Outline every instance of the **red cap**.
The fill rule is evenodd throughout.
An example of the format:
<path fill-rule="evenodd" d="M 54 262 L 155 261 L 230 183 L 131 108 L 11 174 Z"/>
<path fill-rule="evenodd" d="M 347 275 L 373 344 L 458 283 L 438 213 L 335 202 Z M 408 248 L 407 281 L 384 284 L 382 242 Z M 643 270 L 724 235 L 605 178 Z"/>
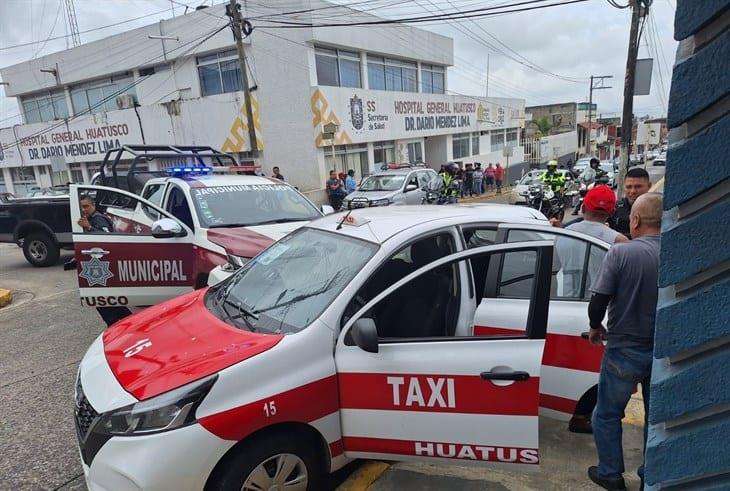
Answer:
<path fill-rule="evenodd" d="M 592 211 L 600 211 L 613 215 L 616 208 L 616 195 L 607 185 L 598 185 L 589 191 L 584 198 L 584 205 L 587 210 Z"/>

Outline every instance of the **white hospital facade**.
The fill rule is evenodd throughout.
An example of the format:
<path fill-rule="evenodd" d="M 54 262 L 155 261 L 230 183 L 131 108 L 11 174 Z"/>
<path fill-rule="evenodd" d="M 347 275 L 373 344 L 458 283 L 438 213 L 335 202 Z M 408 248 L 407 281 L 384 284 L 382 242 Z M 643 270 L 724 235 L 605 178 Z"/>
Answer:
<path fill-rule="evenodd" d="M 358 177 L 379 170 L 382 163 L 425 162 L 434 169 L 449 161 L 476 162 L 504 162 L 503 147 L 510 147 L 512 163 L 524 160 L 520 141 L 524 118 L 524 100 L 457 95 L 449 90 L 448 67 L 454 63 L 452 39 L 406 25 L 269 29 L 257 26 L 272 23 L 253 20 L 254 32 L 245 41 L 259 154 L 256 161 L 267 175 L 277 165 L 288 181 L 317 200 L 321 199 L 328 169 L 354 169 Z M 1 69 L 6 95 L 19 98 L 23 123 L 0 129 L 0 190 L 23 195 L 28 187 L 87 181 L 97 169 L 106 149 L 121 144 L 209 145 L 237 155 L 243 161 L 250 160 L 250 143 L 238 59 L 230 28 L 210 34 L 228 22 L 221 4 Z M 375 17 L 338 7 L 338 22 Z M 301 0 L 298 10 L 335 8 L 323 2 Z M 329 122 L 338 125 L 334 141 L 323 138 L 323 126 Z M 298 14 L 297 22 L 312 22 L 311 13 Z M 262 16 L 260 11 L 243 12 L 244 18 Z"/>

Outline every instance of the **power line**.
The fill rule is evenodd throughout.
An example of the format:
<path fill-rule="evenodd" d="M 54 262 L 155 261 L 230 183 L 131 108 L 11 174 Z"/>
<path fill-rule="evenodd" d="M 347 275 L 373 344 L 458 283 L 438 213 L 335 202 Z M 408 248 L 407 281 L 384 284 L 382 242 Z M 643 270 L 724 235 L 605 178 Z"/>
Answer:
<path fill-rule="evenodd" d="M 342 23 L 327 23 L 323 24 L 301 23 L 284 21 L 268 20 L 281 25 L 266 25 L 257 27 L 274 28 L 304 28 L 327 27 L 352 27 L 410 23 L 419 23 L 452 20 L 479 18 L 503 14 L 523 12 L 547 8 L 585 2 L 589 0 L 569 0 L 556 3 L 519 8 L 494 12 L 498 9 L 508 8 L 537 3 L 541 3 L 547 0 L 530 0 L 497 7 L 486 7 L 462 12 L 446 13 L 442 15 L 417 17 L 397 19 L 384 19 L 369 21 Z"/>
<path fill-rule="evenodd" d="M 79 34 L 84 34 L 122 25 L 128 23 L 163 13 L 172 9 L 168 8 L 162 10 L 129 19 L 111 24 L 94 28 L 79 32 Z M 30 42 L 21 43 L 9 46 L 4 46 L 0 47 L 0 51 L 8 50 L 20 47 L 35 45 L 42 41 L 32 41 Z M 50 37 L 44 41 L 46 42 L 71 37 L 73 34 L 67 34 L 62 36 Z M 184 5 L 189 7 L 189 5 L 181 4 Z"/>
<path fill-rule="evenodd" d="M 94 110 L 120 95 L 124 93 L 148 79 L 151 75 L 142 77 L 125 87 L 102 99 L 94 105 L 83 111 L 70 117 L 60 121 L 50 127 L 42 129 L 36 132 L 16 140 L 10 143 L 1 147 L 5 150 L 14 146 L 18 146 L 21 140 L 35 137 L 52 131 L 59 127 L 66 125 L 70 122 L 82 116 L 89 114 Z M 175 51 L 196 42 L 196 44 L 183 53 L 183 55 L 188 53 L 228 27 L 228 23 L 205 35 L 201 38 L 199 37 L 170 50 L 168 53 Z M 165 55 L 159 55 L 142 63 L 143 64 L 150 63 Z M 172 72 L 168 77 L 168 81 L 173 75 Z"/>

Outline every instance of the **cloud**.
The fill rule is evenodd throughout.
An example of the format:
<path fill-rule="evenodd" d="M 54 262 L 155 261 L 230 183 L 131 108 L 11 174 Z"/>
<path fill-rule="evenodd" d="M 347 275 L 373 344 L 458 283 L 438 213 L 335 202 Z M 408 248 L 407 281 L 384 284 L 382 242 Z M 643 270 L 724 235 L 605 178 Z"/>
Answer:
<path fill-rule="evenodd" d="M 588 79 L 590 75 L 613 75 L 612 89 L 595 91 L 594 100 L 602 113 L 621 113 L 623 84 L 630 18 L 628 10 L 619 10 L 602 1 L 595 0 L 584 3 L 461 22 L 458 29 L 445 24 L 420 26 L 455 39 L 455 66 L 449 69 L 448 81 L 451 91 L 471 95 L 484 95 L 485 89 L 486 57 L 490 54 L 490 95 L 525 98 L 528 105 L 568 101 L 583 101 L 588 99 Z M 171 16 L 169 0 L 106 0 L 100 9 L 98 0 L 75 0 L 79 27 L 82 31 L 149 14 L 149 17 L 115 27 L 81 35 L 82 41 L 87 42 L 155 22 Z M 65 19 L 61 17 L 51 37 L 51 29 L 60 0 L 0 0 L 0 47 L 34 41 L 65 34 Z M 394 7 L 382 9 L 368 7 L 372 13 L 387 16 L 424 15 L 427 10 L 453 10 L 449 2 L 462 9 L 476 8 L 471 0 L 419 0 L 406 4 L 392 1 L 380 0 L 381 5 Z M 656 0 L 651 8 L 661 46 L 668 64 L 673 64 L 676 43 L 672 38 L 674 10 L 671 0 Z M 652 95 L 636 97 L 634 103 L 636 113 L 665 114 L 672 66 L 661 66 L 666 93 L 659 95 L 659 67 L 655 59 Z M 518 57 L 492 38 L 489 34 L 534 63 L 556 74 L 585 79 L 581 84 L 568 82 L 547 76 L 517 63 L 498 51 Z M 7 66 L 27 60 L 38 50 L 38 45 L 0 51 L 0 66 Z M 19 113 L 15 98 L 6 98 L 0 85 L 0 120 Z M 62 39 L 48 42 L 40 54 L 46 54 L 65 49 L 67 40 Z M 639 57 L 647 57 L 646 39 L 654 45 L 658 44 L 646 29 Z M 280 12 L 291 9 L 292 0 L 278 0 Z M 204 1 L 178 0 L 193 6 Z M 276 1 L 266 2 L 267 7 L 275 7 Z M 176 5 L 175 10 L 179 16 L 183 8 Z M 9 121 L 0 121 L 1 126 L 7 126 Z M 344 0 L 340 3 L 352 3 L 356 0 Z M 494 45 L 497 49 L 489 48 L 484 44 Z M 150 15 L 163 10 L 162 14 Z"/>

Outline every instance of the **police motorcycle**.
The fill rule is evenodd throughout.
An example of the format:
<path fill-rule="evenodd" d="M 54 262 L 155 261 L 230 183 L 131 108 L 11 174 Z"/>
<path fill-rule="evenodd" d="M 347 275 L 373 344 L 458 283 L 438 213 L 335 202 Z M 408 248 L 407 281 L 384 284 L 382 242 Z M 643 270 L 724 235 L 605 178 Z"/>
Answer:
<path fill-rule="evenodd" d="M 530 185 L 527 190 L 521 193 L 526 199 L 527 205 L 539 211 L 549 219 L 554 218 L 563 219 L 565 207 L 564 199 L 562 193 L 556 192 L 543 182 L 537 182 Z"/>
<path fill-rule="evenodd" d="M 454 177 L 449 184 L 448 189 L 445 185 L 444 180 L 441 174 L 439 174 L 431 180 L 428 185 L 422 188 L 425 193 L 420 204 L 433 204 L 440 205 L 458 203 L 458 193 L 461 188 L 462 181 Z"/>
<path fill-rule="evenodd" d="M 582 209 L 584 199 L 586 194 L 597 185 L 608 185 L 610 179 L 607 173 L 599 169 L 597 171 L 597 175 L 593 182 L 586 184 L 585 180 L 579 178 L 578 198 L 574 208 L 573 214 L 577 216 L 578 211 Z M 576 195 L 572 195 L 574 199 Z"/>

